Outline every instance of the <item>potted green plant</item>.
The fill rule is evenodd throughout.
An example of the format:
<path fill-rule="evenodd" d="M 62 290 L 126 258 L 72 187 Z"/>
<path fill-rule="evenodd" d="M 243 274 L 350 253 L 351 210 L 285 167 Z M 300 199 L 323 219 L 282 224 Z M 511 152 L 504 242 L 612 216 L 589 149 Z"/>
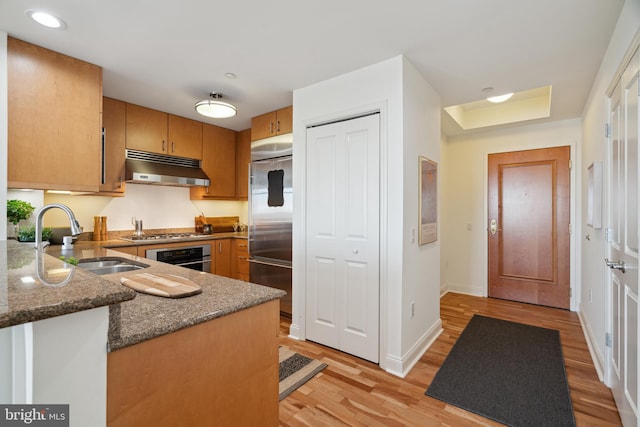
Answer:
<path fill-rule="evenodd" d="M 25 220 L 29 218 L 35 209 L 35 207 L 28 202 L 21 200 L 13 199 L 7 201 L 7 217 L 8 221 L 14 225 L 15 229 L 15 237 L 18 238 L 19 230 L 19 223 L 21 220 Z"/>
<path fill-rule="evenodd" d="M 18 231 L 17 239 L 21 242 L 35 242 L 35 224 L 30 224 L 20 228 Z M 51 227 L 43 227 L 42 232 L 42 241 L 48 241 L 51 236 L 53 231 Z"/>

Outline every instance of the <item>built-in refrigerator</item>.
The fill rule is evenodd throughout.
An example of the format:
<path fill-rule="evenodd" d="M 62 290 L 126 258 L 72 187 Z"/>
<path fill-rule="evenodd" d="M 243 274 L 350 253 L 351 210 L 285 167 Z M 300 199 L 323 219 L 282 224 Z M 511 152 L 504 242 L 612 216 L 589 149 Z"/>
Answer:
<path fill-rule="evenodd" d="M 251 282 L 284 290 L 288 294 L 281 299 L 280 312 L 290 317 L 292 313 L 292 196 L 292 134 L 252 142 L 249 184 L 249 225 L 248 230 L 250 273 Z"/>

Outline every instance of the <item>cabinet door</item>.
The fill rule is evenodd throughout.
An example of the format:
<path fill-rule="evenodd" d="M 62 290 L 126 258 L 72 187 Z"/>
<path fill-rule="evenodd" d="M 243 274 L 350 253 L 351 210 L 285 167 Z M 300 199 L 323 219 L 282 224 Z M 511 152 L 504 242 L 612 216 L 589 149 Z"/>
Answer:
<path fill-rule="evenodd" d="M 168 117 L 168 154 L 183 157 L 202 160 L 203 124 L 197 121 L 169 114 Z"/>
<path fill-rule="evenodd" d="M 212 249 L 215 249 L 215 274 L 220 276 L 231 277 L 231 239 L 220 239 L 215 241 L 215 244 L 212 244 Z"/>
<path fill-rule="evenodd" d="M 275 135 L 276 115 L 276 111 L 268 113 L 258 116 L 252 118 L 251 127 L 251 140 L 253 141 L 262 139 L 270 137 Z"/>
<path fill-rule="evenodd" d="M 126 148 L 162 154 L 167 154 L 167 113 L 131 104 L 126 104 Z"/>
<path fill-rule="evenodd" d="M 82 61 L 9 37 L 7 43 L 8 147 L 7 175 L 9 188 L 25 188 L 88 191 L 97 192 L 100 184 L 102 89 L 102 69 L 95 65 Z"/>
<path fill-rule="evenodd" d="M 230 199 L 235 199 L 235 147 L 236 135 L 235 131 L 208 124 L 203 124 L 203 153 L 202 168 L 211 181 L 209 187 L 191 187 L 191 199 L 223 198 Z"/>
<path fill-rule="evenodd" d="M 104 179 L 100 187 L 100 192 L 107 192 L 124 193 L 125 155 L 125 145 L 126 105 L 124 102 L 105 97 L 103 100 L 103 128 L 105 133 L 104 137 L 103 158 L 102 163 Z"/>
<path fill-rule="evenodd" d="M 232 274 L 234 278 L 246 281 L 249 281 L 249 273 L 248 250 L 248 244 L 246 239 L 234 239 L 232 247 Z"/>
<path fill-rule="evenodd" d="M 293 110 L 292 106 L 290 106 L 276 111 L 276 121 L 275 130 L 276 134 L 284 134 L 292 132 L 293 118 Z"/>
<path fill-rule="evenodd" d="M 248 182 L 249 164 L 251 160 L 251 128 L 237 133 L 236 138 L 236 163 L 235 192 L 236 199 L 248 199 Z"/>

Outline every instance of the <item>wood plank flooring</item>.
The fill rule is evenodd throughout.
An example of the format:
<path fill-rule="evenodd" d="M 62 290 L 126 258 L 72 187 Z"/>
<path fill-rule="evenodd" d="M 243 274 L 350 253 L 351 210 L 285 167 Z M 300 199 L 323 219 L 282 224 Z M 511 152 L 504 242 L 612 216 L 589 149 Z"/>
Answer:
<path fill-rule="evenodd" d="M 569 385 L 577 426 L 620 426 L 621 422 L 610 391 L 598 378 L 587 347 L 577 314 L 568 311 L 508 301 L 448 293 L 441 300 L 441 316 L 444 331 L 407 376 L 404 380 L 385 372 L 377 365 L 312 342 L 301 342 L 288 338 L 289 322 L 281 318 L 279 343 L 307 356 L 323 361 L 328 367 L 279 403 L 279 426 L 500 426 L 500 424 L 424 395 L 425 391 L 453 345 L 474 313 L 547 328 L 559 329 L 560 333 Z"/>

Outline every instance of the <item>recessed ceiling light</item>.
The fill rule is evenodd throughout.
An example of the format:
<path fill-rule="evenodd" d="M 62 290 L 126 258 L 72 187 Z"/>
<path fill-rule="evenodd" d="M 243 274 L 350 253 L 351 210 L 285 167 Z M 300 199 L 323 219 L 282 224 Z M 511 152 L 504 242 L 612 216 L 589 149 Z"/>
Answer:
<path fill-rule="evenodd" d="M 59 18 L 46 12 L 31 9 L 25 11 L 26 15 L 41 25 L 54 29 L 64 29 L 66 26 L 64 22 Z"/>
<path fill-rule="evenodd" d="M 236 78 L 236 74 L 229 72 L 228 72 L 224 74 L 225 76 L 226 77 L 231 79 Z"/>
<path fill-rule="evenodd" d="M 489 101 L 495 103 L 500 103 L 506 101 L 512 97 L 513 95 L 513 93 L 509 93 L 501 95 L 485 98 Z"/>

